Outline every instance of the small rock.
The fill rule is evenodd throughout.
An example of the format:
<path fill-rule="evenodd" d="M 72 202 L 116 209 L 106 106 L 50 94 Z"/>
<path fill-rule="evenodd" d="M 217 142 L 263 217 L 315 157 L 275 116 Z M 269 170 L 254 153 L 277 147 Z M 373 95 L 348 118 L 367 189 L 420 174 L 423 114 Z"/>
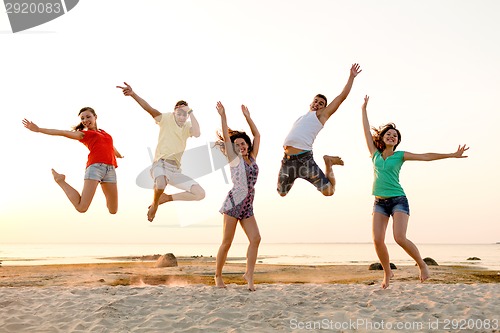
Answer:
<path fill-rule="evenodd" d="M 383 270 L 383 268 L 381 264 L 382 263 L 373 263 L 369 266 L 369 270 Z M 397 269 L 397 267 L 392 263 L 390 263 L 390 268 L 393 269 Z"/>
<path fill-rule="evenodd" d="M 477 261 L 482 260 L 480 258 L 476 257 L 470 257 L 466 260 Z"/>
<path fill-rule="evenodd" d="M 429 266 L 439 266 L 437 262 L 433 259 L 429 257 L 427 257 L 422 260 Z"/>
<path fill-rule="evenodd" d="M 156 262 L 156 263 L 155 267 L 177 267 L 178 265 L 176 257 L 171 253 L 167 253 L 167 254 L 160 256 Z"/>

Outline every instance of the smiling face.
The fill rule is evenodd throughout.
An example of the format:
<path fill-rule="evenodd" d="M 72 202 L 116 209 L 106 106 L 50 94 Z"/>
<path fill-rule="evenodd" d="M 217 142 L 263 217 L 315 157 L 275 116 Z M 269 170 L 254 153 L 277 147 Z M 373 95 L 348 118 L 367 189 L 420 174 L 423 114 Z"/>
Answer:
<path fill-rule="evenodd" d="M 310 105 L 310 111 L 318 111 L 326 107 L 326 100 L 323 98 L 319 96 L 315 96 L 311 104 Z"/>
<path fill-rule="evenodd" d="M 186 122 L 189 116 L 187 112 L 191 109 L 187 106 L 180 106 L 182 107 L 177 107 L 174 111 L 174 117 L 176 122 L 178 126 L 183 127 Z"/>
<path fill-rule="evenodd" d="M 391 146 L 391 147 L 395 147 L 399 142 L 400 141 L 399 136 L 397 131 L 393 129 L 389 129 L 384 135 L 382 139 L 386 147 Z"/>
<path fill-rule="evenodd" d="M 387 148 L 388 148 L 394 151 L 397 147 L 401 141 L 401 134 L 394 123 L 388 123 L 388 124 L 381 126 L 377 129 L 373 128 L 374 132 L 373 135 L 373 141 L 376 147 L 381 153 Z"/>
<path fill-rule="evenodd" d="M 96 125 L 96 121 L 97 117 L 93 111 L 94 110 L 89 109 L 88 110 L 82 111 L 79 115 L 81 122 L 85 127 L 86 128 L 90 130 L 96 130 L 97 126 Z"/>
<path fill-rule="evenodd" d="M 234 140 L 235 151 L 241 153 L 242 156 L 244 156 L 248 155 L 248 149 L 249 147 L 246 141 L 242 138 L 238 138 Z"/>

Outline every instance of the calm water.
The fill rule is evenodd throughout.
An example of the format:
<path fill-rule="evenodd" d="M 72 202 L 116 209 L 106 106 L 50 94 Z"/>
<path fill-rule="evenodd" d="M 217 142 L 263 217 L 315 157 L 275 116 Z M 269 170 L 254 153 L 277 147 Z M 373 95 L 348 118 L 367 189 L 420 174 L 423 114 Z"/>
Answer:
<path fill-rule="evenodd" d="M 0 248 L 0 260 L 3 266 L 14 265 L 37 265 L 75 263 L 95 263 L 117 261 L 108 257 L 142 256 L 146 255 L 172 253 L 178 257 L 187 256 L 194 256 L 215 257 L 218 249 L 219 244 L 2 244 Z M 273 264 L 291 264 L 322 265 L 335 264 L 364 265 L 378 261 L 372 243 L 307 243 L 293 244 L 262 244 L 259 250 L 259 262 Z M 497 270 L 500 270 L 500 244 L 418 244 L 422 257 L 431 257 L 441 265 L 452 265 L 456 264 L 469 265 Z M 388 244 L 391 261 L 397 265 L 414 265 L 413 261 L 397 244 Z M 247 244 L 233 244 L 229 253 L 230 260 L 234 262 L 244 262 Z M 467 261 L 468 257 L 478 257 L 482 261 Z"/>

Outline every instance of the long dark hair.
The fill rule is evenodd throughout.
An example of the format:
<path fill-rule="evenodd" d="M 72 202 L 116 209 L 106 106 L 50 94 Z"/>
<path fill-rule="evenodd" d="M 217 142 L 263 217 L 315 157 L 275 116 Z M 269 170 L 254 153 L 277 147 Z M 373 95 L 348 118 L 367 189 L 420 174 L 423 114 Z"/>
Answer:
<path fill-rule="evenodd" d="M 396 145 L 394 147 L 394 151 L 401 141 L 401 134 L 394 123 L 389 123 L 379 127 L 378 129 L 373 127 L 372 128 L 373 132 L 374 132 L 372 136 L 373 140 L 373 142 L 380 153 L 384 152 L 383 151 L 386 147 L 385 143 L 383 142 L 383 138 L 387 131 L 393 129 L 391 130 L 395 130 L 398 136 L 398 141 Z"/>
<path fill-rule="evenodd" d="M 78 115 L 79 117 L 82 112 L 88 111 L 93 112 L 91 113 L 95 116 L 97 116 L 93 108 L 89 107 L 84 107 L 79 111 Z M 85 126 L 84 126 L 81 121 L 79 124 L 73 127 L 73 130 L 77 131 L 81 131 L 81 130 L 85 129 Z"/>
<path fill-rule="evenodd" d="M 248 154 L 252 153 L 253 147 L 252 142 L 249 136 L 243 131 L 238 131 L 232 130 L 229 128 L 228 130 L 230 139 L 232 144 L 233 144 L 233 150 L 237 156 L 238 154 L 234 149 L 234 141 L 239 138 L 242 138 L 247 143 L 248 147 Z M 217 131 L 216 134 L 218 138 L 219 139 L 215 142 L 214 146 L 216 146 L 221 150 L 223 154 L 227 156 L 226 148 L 225 146 L 223 134 L 219 131 Z"/>

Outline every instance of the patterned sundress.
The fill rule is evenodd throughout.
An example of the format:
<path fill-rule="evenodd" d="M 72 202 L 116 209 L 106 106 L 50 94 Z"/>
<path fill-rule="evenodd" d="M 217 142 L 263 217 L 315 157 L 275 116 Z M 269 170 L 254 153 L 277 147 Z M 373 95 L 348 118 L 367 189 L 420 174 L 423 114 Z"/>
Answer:
<path fill-rule="evenodd" d="M 239 157 L 239 161 L 238 165 L 234 167 L 230 166 L 231 176 L 233 187 L 229 192 L 220 210 L 220 213 L 226 214 L 239 220 L 248 218 L 254 215 L 253 210 L 253 203 L 255 192 L 255 185 L 257 180 L 259 169 L 254 158 L 250 158 L 250 164 L 246 163 L 243 158 Z"/>

